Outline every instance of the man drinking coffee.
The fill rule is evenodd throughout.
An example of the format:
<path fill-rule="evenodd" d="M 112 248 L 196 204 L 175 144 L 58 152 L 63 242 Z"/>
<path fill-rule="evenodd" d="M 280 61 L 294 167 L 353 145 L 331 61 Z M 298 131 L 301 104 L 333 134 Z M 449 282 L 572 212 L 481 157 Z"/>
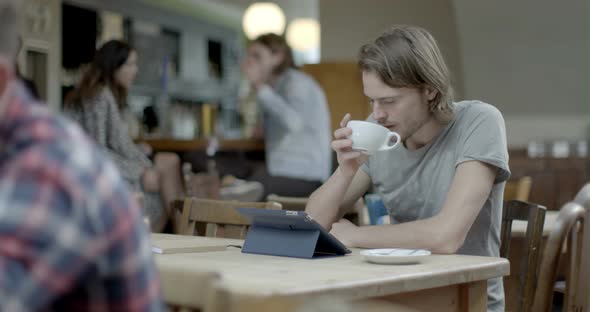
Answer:
<path fill-rule="evenodd" d="M 332 147 L 337 154 L 339 166 L 332 176 L 310 197 L 306 211 L 347 246 L 371 248 L 414 248 L 427 249 L 436 252 L 499 257 L 501 215 L 504 185 L 510 174 L 504 121 L 500 112 L 491 105 L 478 101 L 454 102 L 449 72 L 434 38 L 425 29 L 409 26 L 396 26 L 360 49 L 358 64 L 362 72 L 363 88 L 373 110 L 369 120 L 400 134 L 401 142 L 395 149 L 379 151 L 369 156 L 361 151 L 352 149 L 351 129 L 346 126 L 350 118 L 347 114 L 341 122 L 342 128 L 335 130 Z M 392 224 L 381 226 L 356 226 L 340 217 L 371 187 L 383 200 Z M 504 307 L 502 279 L 497 278 L 488 281 L 488 311 L 503 311 Z"/>

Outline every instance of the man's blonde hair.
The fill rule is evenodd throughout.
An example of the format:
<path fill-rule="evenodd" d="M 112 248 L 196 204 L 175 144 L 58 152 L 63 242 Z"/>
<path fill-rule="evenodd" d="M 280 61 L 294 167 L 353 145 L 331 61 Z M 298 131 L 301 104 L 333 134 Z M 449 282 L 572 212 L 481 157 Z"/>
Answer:
<path fill-rule="evenodd" d="M 449 71 L 435 40 L 429 32 L 419 27 L 403 25 L 396 25 L 378 37 L 375 41 L 362 46 L 359 53 L 358 64 L 361 70 L 376 73 L 384 83 L 391 87 L 397 88 L 404 87 L 424 89 L 422 88 L 429 87 L 437 91 L 435 98 L 429 102 L 429 108 L 437 120 L 443 123 L 447 123 L 454 117 L 453 104 L 453 91 Z"/>
<path fill-rule="evenodd" d="M 16 0 L 0 0 L 0 54 L 11 60 L 13 59 L 17 52 L 18 46 L 18 31 L 19 17 L 17 9 L 18 4 Z"/>

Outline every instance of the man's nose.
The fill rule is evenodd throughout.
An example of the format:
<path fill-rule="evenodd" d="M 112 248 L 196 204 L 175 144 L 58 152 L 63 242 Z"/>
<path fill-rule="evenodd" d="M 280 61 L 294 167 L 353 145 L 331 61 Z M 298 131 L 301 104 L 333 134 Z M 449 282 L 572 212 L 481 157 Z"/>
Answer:
<path fill-rule="evenodd" d="M 374 103 L 372 106 L 372 112 L 373 118 L 377 121 L 383 120 L 386 119 L 387 115 L 385 111 L 382 109 L 378 103 Z"/>

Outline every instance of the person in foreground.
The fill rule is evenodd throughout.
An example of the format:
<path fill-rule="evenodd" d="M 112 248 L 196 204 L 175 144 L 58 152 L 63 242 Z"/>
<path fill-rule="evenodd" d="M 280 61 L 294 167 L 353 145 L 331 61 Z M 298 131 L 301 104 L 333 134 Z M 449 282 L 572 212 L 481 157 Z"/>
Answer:
<path fill-rule="evenodd" d="M 242 64 L 242 70 L 256 92 L 257 100 L 263 112 L 267 169 L 256 171 L 250 179 L 264 184 L 265 195 L 274 194 L 284 196 L 307 197 L 321 185 L 330 175 L 332 168 L 332 153 L 330 149 L 330 117 L 324 92 L 314 79 L 295 68 L 291 50 L 284 38 L 275 34 L 264 34 L 253 40 L 248 49 L 248 56 Z"/>
<path fill-rule="evenodd" d="M 140 209 L 114 167 L 76 125 L 51 114 L 46 106 L 36 104 L 15 74 L 13 55 L 17 46 L 17 0 L 0 0 L 0 311 L 163 311 L 159 279 L 152 256 L 148 230 L 143 222 Z"/>
<path fill-rule="evenodd" d="M 371 157 L 351 149 L 352 143 L 348 138 L 353 131 L 345 126 L 350 117 L 345 115 L 340 128 L 335 131 L 332 147 L 336 152 L 339 166 L 330 179 L 311 195 L 306 211 L 348 247 L 428 249 L 435 253 L 476 255 L 499 257 L 500 229 L 504 185 L 510 174 L 504 121 L 500 112 L 491 105 L 478 101 L 453 102 L 449 73 L 435 40 L 426 30 L 411 26 L 395 26 L 360 49 L 358 64 L 362 73 L 363 88 L 372 108 L 370 120 L 400 134 L 402 142 L 393 150 L 374 153 Z M 381 196 L 388 211 L 392 225 L 356 226 L 340 217 L 371 187 Z M 488 281 L 488 311 L 503 311 L 504 307 L 502 279 L 497 278 Z"/>

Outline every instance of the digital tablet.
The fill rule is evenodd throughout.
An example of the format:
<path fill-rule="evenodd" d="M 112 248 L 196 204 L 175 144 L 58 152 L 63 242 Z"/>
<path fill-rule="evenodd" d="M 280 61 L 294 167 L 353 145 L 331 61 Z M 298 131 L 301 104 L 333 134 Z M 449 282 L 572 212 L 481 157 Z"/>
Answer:
<path fill-rule="evenodd" d="M 298 255 L 303 254 L 302 258 L 316 257 L 324 255 L 343 255 L 351 252 L 346 246 L 303 211 L 273 210 L 250 208 L 235 208 L 239 213 L 245 216 L 252 222 L 244 246 L 245 253 L 249 249 L 263 249 L 268 252 L 254 252 L 261 253 L 282 255 L 299 257 Z M 273 244 L 277 246 L 253 246 L 255 245 L 267 244 L 265 245 Z M 249 238 L 257 242 L 250 242 L 250 246 L 247 247 Z M 256 232 L 256 239 L 255 236 L 252 232 Z M 312 248 L 314 250 L 306 250 Z"/>

